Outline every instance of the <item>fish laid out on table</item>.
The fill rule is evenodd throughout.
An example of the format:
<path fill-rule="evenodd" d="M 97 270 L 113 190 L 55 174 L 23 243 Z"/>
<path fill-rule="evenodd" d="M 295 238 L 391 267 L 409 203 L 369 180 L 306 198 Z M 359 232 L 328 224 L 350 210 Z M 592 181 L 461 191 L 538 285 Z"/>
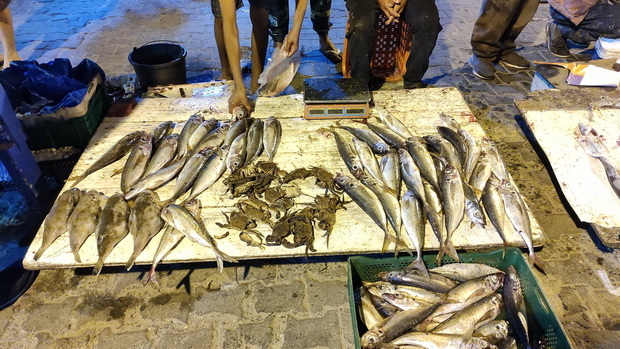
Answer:
<path fill-rule="evenodd" d="M 426 275 L 426 268 L 421 258 L 425 236 L 424 217 L 428 221 L 439 243 L 438 263 L 446 255 L 459 262 L 459 257 L 453 243 L 453 237 L 467 216 L 470 224 L 484 229 L 490 222 L 504 241 L 504 250 L 507 245 L 505 236 L 509 228 L 520 235 L 529 251 L 529 261 L 544 271 L 543 262 L 535 255 L 532 239 L 532 229 L 528 211 L 522 197 L 512 184 L 504 163 L 493 141 L 487 137 L 477 140 L 457 123 L 451 116 L 441 113 L 439 119 L 443 125 L 437 126 L 437 134 L 414 135 L 403 122 L 380 106 L 375 106 L 376 118 L 372 118 L 359 127 L 345 126 L 337 122 L 335 126 L 317 130 L 334 136 L 336 147 L 352 177 L 340 173 L 333 179 L 337 186 L 344 191 L 368 214 L 384 233 L 383 253 L 393 242 L 395 255 L 401 250 L 411 253 L 409 245 L 417 251 L 418 259 L 409 267 L 419 269 Z M 403 238 L 401 231 L 404 225 L 407 238 Z M 398 161 L 401 166 L 394 166 L 393 161 Z M 394 174 L 394 169 L 399 169 L 399 174 Z"/>
<path fill-rule="evenodd" d="M 378 282 L 363 282 L 359 289 L 360 297 L 356 304 L 358 317 L 367 329 L 361 336 L 360 341 L 363 349 L 387 348 L 449 348 L 453 349 L 496 348 L 528 348 L 532 346 L 524 300 L 519 276 L 514 267 L 510 265 L 506 272 L 484 264 L 474 263 L 453 263 L 430 269 L 427 276 L 416 269 L 387 271 L 378 273 Z M 505 311 L 505 319 L 499 317 Z"/>
<path fill-rule="evenodd" d="M 154 280 L 154 268 L 184 237 L 213 251 L 216 257 L 219 271 L 223 269 L 223 261 L 237 262 L 220 250 L 199 217 L 196 198 L 221 178 L 227 170 L 231 173 L 239 172 L 257 160 L 264 151 L 271 162 L 277 151 L 282 134 L 280 123 L 275 117 L 269 117 L 264 121 L 250 117 L 226 121 L 211 119 L 203 120 L 204 113 L 198 113 L 191 116 L 184 125 L 180 133 L 173 133 L 175 125 L 172 121 L 163 122 L 151 131 L 136 131 L 122 137 L 80 175 L 68 179 L 75 186 L 91 174 L 127 157 L 121 172 L 119 192 L 108 197 L 96 190 L 83 191 L 77 188 L 71 188 L 60 195 L 44 222 L 42 245 L 35 254 L 34 259 L 39 260 L 59 236 L 68 231 L 71 250 L 77 263 L 81 263 L 80 249 L 88 237 L 95 233 L 99 258 L 94 269 L 94 274 L 100 273 L 106 259 L 119 242 L 129 235 L 133 237 L 133 251 L 127 258 L 126 269 L 131 269 L 136 260 L 155 235 L 163 231 L 163 237 L 153 259 L 153 269 L 145 281 Z M 161 199 L 156 190 L 176 179 L 173 194 L 169 197 Z M 183 201 L 178 205 L 174 203 L 178 200 Z"/>

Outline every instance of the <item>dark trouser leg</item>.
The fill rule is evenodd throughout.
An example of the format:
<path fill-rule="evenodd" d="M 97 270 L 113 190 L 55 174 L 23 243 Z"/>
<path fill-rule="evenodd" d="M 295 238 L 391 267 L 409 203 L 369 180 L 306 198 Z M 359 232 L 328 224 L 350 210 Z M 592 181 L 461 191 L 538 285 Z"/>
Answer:
<path fill-rule="evenodd" d="M 273 6 L 269 11 L 269 32 L 271 37 L 274 42 L 278 43 L 282 43 L 284 39 L 288 33 L 289 29 L 289 7 L 288 0 L 272 0 Z"/>
<path fill-rule="evenodd" d="M 525 27 L 531 20 L 535 14 L 541 0 L 521 0 L 519 8 L 515 14 L 514 23 L 509 29 L 505 38 L 502 43 L 501 52 L 502 56 L 515 51 L 516 47 L 515 41 Z"/>
<path fill-rule="evenodd" d="M 559 28 L 564 38 L 580 44 L 587 44 L 598 39 L 599 37 L 620 38 L 620 4 L 613 2 L 599 1 L 589 10 L 586 16 L 577 27 L 567 18 L 556 10 L 550 7 L 550 15 Z"/>
<path fill-rule="evenodd" d="M 313 24 L 313 28 L 316 33 L 320 36 L 327 36 L 328 32 L 332 25 L 329 20 L 330 20 L 330 16 L 332 1 L 330 0 L 310 0 L 311 13 L 310 17 Z"/>
<path fill-rule="evenodd" d="M 377 2 L 373 0 L 347 0 L 346 5 L 350 18 L 350 25 L 346 35 L 348 42 L 348 48 L 351 66 L 351 76 L 355 78 L 360 78 L 369 79 L 371 76 L 370 61 L 370 54 L 374 40 L 375 32 L 375 24 L 379 8 Z"/>
<path fill-rule="evenodd" d="M 473 51 L 476 56 L 493 59 L 497 58 L 501 49 L 501 43 L 512 21 L 515 14 L 519 7 L 521 0 L 483 0 L 480 16 L 475 23 L 472 34 L 471 42 Z"/>
<path fill-rule="evenodd" d="M 436 44 L 438 35 L 442 28 L 439 21 L 439 15 L 437 7 L 434 0 L 417 0 L 414 2 L 410 1 L 405 9 L 404 20 L 412 26 L 412 43 L 409 57 L 406 63 L 406 72 L 404 76 L 405 83 L 410 82 L 420 82 L 429 66 L 429 59 Z"/>

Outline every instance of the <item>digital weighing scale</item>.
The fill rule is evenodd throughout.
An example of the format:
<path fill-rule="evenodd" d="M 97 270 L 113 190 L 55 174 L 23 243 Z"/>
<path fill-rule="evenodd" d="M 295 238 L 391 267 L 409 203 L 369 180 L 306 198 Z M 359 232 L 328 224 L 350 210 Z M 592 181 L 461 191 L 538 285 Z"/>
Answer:
<path fill-rule="evenodd" d="M 352 118 L 369 118 L 369 103 L 371 99 L 367 84 L 363 79 L 345 78 L 336 79 L 330 78 L 313 78 L 304 80 L 304 119 L 311 119 Z"/>

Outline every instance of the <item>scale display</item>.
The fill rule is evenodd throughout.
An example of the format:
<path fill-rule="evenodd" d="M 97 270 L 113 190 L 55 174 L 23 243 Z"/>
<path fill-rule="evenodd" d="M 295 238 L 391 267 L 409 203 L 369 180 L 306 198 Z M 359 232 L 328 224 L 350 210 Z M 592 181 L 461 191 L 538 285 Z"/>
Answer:
<path fill-rule="evenodd" d="M 305 106 L 304 118 L 309 119 L 342 118 L 367 118 L 369 114 L 369 104 L 371 97 L 367 85 L 364 80 L 349 78 L 334 79 L 326 78 L 304 79 L 304 98 Z"/>

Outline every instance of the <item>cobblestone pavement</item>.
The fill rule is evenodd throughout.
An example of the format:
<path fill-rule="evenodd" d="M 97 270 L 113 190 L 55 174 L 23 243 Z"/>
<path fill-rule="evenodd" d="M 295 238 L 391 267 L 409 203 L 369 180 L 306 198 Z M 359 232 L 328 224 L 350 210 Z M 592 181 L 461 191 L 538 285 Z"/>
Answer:
<path fill-rule="evenodd" d="M 139 281 L 144 272 L 122 272 L 115 269 L 96 277 L 89 275 L 90 270 L 43 270 L 30 290 L 12 306 L 0 312 L 0 348 L 103 348 L 120 347 L 143 348 L 353 348 L 353 338 L 346 283 L 346 259 L 334 257 L 305 260 L 294 259 L 258 261 L 227 268 L 221 275 L 211 265 L 163 266 L 159 274 L 160 288 L 142 286 Z M 555 188 L 548 164 L 541 161 L 513 101 L 528 94 L 534 73 L 533 68 L 510 73 L 500 66 L 495 81 L 485 82 L 474 77 L 466 62 L 470 55 L 469 38 L 481 1 L 438 0 L 443 28 L 426 77 L 434 86 L 457 86 L 486 131 L 499 145 L 511 172 L 547 236 L 547 243 L 539 254 L 549 267 L 547 276 L 535 272 L 548 298 L 576 348 L 620 348 L 620 308 L 617 297 L 609 292 L 594 271 L 605 270 L 615 288 L 620 286 L 619 252 L 604 247 L 589 227 L 580 223 Z M 18 50 L 23 58 L 43 62 L 59 57 L 68 57 L 75 64 L 85 58 L 96 61 L 109 76 L 134 73 L 127 57 L 132 49 L 153 40 L 176 40 L 188 50 L 187 64 L 189 81 L 204 81 L 218 76 L 219 65 L 212 31 L 213 21 L 209 1 L 127 0 L 88 1 L 84 0 L 13 0 L 12 5 Z M 544 27 L 548 20 L 548 5 L 542 2 L 535 17 L 518 40 L 518 52 L 530 60 L 554 60 L 545 48 Z M 307 18 L 302 31 L 302 45 L 306 53 L 299 72 L 310 77 L 337 74 L 340 70 L 318 53 L 318 41 Z M 334 0 L 331 36 L 336 45 L 342 49 L 347 16 L 343 0 Z M 250 29 L 247 3 L 239 12 L 241 42 L 244 49 L 244 64 L 248 63 Z M 384 88 L 399 88 L 397 83 Z"/>

